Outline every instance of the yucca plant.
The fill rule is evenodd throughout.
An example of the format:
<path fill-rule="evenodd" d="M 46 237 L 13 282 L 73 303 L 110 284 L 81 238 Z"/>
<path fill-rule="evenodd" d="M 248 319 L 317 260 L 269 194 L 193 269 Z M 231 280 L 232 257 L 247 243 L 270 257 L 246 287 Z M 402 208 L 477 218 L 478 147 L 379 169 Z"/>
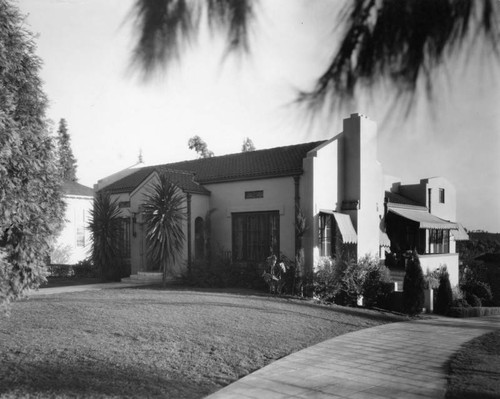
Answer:
<path fill-rule="evenodd" d="M 120 240 L 121 227 L 120 224 L 120 212 L 117 200 L 111 200 L 109 194 L 103 192 L 99 192 L 94 199 L 93 208 L 90 213 L 90 219 L 89 228 L 91 232 L 91 257 L 94 264 L 99 271 L 101 278 L 105 280 L 119 280 L 121 276 L 119 268 Z"/>
<path fill-rule="evenodd" d="M 185 239 L 183 224 L 186 217 L 184 202 L 184 197 L 177 186 L 169 181 L 165 174 L 161 174 L 157 183 L 153 184 L 151 188 L 145 196 L 145 200 L 143 206 L 143 215 L 146 228 L 146 240 L 150 259 L 155 263 L 159 264 L 163 273 L 163 286 L 165 286 L 169 269 L 169 265 L 173 264 L 182 251 Z"/>

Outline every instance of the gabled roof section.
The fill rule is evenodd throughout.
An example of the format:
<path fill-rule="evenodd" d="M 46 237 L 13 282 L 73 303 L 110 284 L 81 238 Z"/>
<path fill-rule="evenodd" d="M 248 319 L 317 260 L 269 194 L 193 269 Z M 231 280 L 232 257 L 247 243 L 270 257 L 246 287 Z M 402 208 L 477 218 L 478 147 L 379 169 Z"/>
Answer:
<path fill-rule="evenodd" d="M 120 180 L 117 181 L 108 186 L 103 188 L 103 190 L 113 193 L 118 193 L 131 192 L 139 186 L 152 174 L 156 172 L 166 174 L 170 182 L 176 185 L 185 192 L 190 193 L 209 195 L 209 191 L 195 181 L 193 173 L 180 170 L 174 170 L 161 166 L 152 168 L 150 167 L 141 168 Z"/>
<path fill-rule="evenodd" d="M 302 164 L 303 160 L 309 151 L 326 142 L 327 141 L 318 141 L 308 143 L 226 155 L 147 167 L 142 168 L 102 189 L 107 191 L 120 192 L 131 192 L 150 174 L 155 170 L 183 171 L 195 176 L 194 181 L 190 182 L 200 188 L 199 184 L 204 184 L 256 179 L 299 175 L 303 173 Z"/>
<path fill-rule="evenodd" d="M 94 195 L 94 190 L 91 188 L 74 181 L 65 181 L 63 184 L 63 193 L 66 195 L 78 196 L 82 196 L 93 197 Z"/>

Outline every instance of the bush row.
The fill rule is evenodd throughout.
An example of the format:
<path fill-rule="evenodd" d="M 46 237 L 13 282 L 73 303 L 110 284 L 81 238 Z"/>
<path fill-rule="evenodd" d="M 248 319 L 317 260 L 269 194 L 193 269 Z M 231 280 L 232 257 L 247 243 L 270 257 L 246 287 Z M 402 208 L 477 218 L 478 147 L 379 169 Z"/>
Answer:
<path fill-rule="evenodd" d="M 451 307 L 448 315 L 452 317 L 462 318 L 473 317 L 477 317 L 495 315 L 500 315 L 500 307 Z"/>
<path fill-rule="evenodd" d="M 75 278 L 97 278 L 99 275 L 98 271 L 90 261 L 91 260 L 85 260 L 73 265 L 61 264 L 53 264 L 47 265 L 48 275 L 49 277 L 62 278 L 66 278 L 70 277 Z"/>

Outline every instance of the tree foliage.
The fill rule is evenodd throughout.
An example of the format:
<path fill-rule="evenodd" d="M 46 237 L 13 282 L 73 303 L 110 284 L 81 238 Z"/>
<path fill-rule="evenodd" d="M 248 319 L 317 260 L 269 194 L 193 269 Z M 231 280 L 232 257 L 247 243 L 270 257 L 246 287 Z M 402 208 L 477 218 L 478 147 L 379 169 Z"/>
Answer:
<path fill-rule="evenodd" d="M 7 305 L 10 301 L 21 297 L 45 281 L 45 265 L 54 237 L 62 226 L 65 205 L 62 196 L 61 182 L 53 140 L 49 137 L 48 127 L 45 113 L 47 102 L 39 75 L 41 61 L 35 54 L 35 45 L 32 34 L 23 28 L 23 20 L 18 10 L 5 0 L 0 0 L 0 306 Z"/>
<path fill-rule="evenodd" d="M 432 87 L 432 71 L 451 55 L 459 51 L 467 51 L 478 42 L 485 43 L 490 51 L 497 52 L 500 17 L 498 2 L 494 0 L 354 0 L 346 2 L 341 18 L 332 13 L 324 13 L 324 18 L 331 18 L 331 24 L 333 28 L 343 27 L 340 40 L 332 39 L 324 43 L 331 51 L 331 60 L 310 91 L 300 93 L 298 99 L 310 105 L 315 109 L 324 105 L 339 105 L 352 98 L 358 88 L 363 87 L 371 89 L 381 83 L 388 83 L 398 96 L 409 94 L 411 99 L 416 90 L 419 79 L 423 78 L 429 94 Z M 159 68 L 167 67 L 171 61 L 180 57 L 185 46 L 193 42 L 198 34 L 203 13 L 207 15 L 210 28 L 227 36 L 227 52 L 248 51 L 250 27 L 256 18 L 257 0 L 136 0 L 132 14 L 135 18 L 138 36 L 132 59 L 147 76 Z M 474 40 L 466 40 L 469 34 Z"/>
<path fill-rule="evenodd" d="M 421 313 L 425 301 L 424 296 L 425 282 L 422 269 L 420 263 L 417 253 L 414 252 L 407 255 L 406 271 L 403 283 L 403 310 L 410 315 L 415 315 Z"/>
<path fill-rule="evenodd" d="M 112 200 L 109 194 L 101 191 L 96 194 L 90 216 L 89 228 L 91 232 L 91 256 L 93 263 L 98 270 L 102 279 L 107 280 L 119 280 L 121 276 L 119 259 L 120 251 L 120 235 L 121 231 L 120 220 L 120 211 L 117 200 Z"/>
<path fill-rule="evenodd" d="M 143 213 L 146 226 L 146 237 L 149 256 L 151 260 L 161 266 L 163 273 L 163 284 L 166 284 L 167 276 L 170 271 L 168 266 L 173 264 L 180 255 L 182 251 L 185 240 L 183 225 L 186 218 L 184 203 L 185 199 L 176 185 L 170 182 L 168 178 L 165 174 L 161 174 L 159 178 L 159 182 L 154 184 L 151 189 L 145 196 L 143 207 Z"/>
<path fill-rule="evenodd" d="M 201 158 L 209 158 L 214 156 L 214 153 L 208 149 L 206 142 L 197 135 L 195 135 L 189 139 L 188 144 L 189 149 L 194 149 L 197 153 L 200 159 Z"/>
<path fill-rule="evenodd" d="M 242 145 L 241 152 L 247 152 L 254 151 L 256 150 L 255 146 L 253 142 L 250 138 L 246 137 L 243 141 Z"/>
<path fill-rule="evenodd" d="M 63 117 L 61 120 L 60 118 L 57 134 L 58 149 L 59 161 L 61 169 L 62 176 L 64 181 L 76 181 L 76 160 L 71 149 L 70 136 L 68 132 L 67 123 Z"/>
<path fill-rule="evenodd" d="M 439 314 L 446 315 L 449 311 L 453 303 L 453 294 L 449 277 L 449 274 L 445 266 L 440 270 L 439 277 L 439 284 L 436 297 L 436 301 L 435 312 Z"/>

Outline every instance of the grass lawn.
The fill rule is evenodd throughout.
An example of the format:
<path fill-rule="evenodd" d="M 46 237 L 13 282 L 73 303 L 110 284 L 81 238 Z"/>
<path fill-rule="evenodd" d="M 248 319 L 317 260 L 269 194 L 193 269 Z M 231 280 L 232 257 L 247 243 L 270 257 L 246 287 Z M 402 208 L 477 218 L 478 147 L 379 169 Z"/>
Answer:
<path fill-rule="evenodd" d="M 316 305 L 306 301 L 262 296 L 251 291 L 238 293 L 226 291 L 170 289 L 111 289 L 42 296 L 13 304 L 10 319 L 0 315 L 0 397 L 58 397 L 62 396 L 200 398 L 273 361 L 298 350 L 338 335 L 388 322 L 405 320 L 398 316 L 360 309 Z"/>
<path fill-rule="evenodd" d="M 496 331 L 481 336 L 466 343 L 459 352 L 452 357 L 449 367 L 448 386 L 446 397 L 455 399 L 464 398 L 498 398 L 500 394 L 500 331 Z"/>

